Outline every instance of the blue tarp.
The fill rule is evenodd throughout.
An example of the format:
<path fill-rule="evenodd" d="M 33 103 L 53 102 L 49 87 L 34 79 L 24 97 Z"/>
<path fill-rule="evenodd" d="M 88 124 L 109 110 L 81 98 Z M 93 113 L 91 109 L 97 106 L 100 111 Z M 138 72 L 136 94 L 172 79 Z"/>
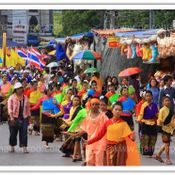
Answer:
<path fill-rule="evenodd" d="M 132 37 L 134 35 L 136 37 L 150 37 L 152 35 L 156 35 L 156 34 L 159 29 L 150 29 L 148 30 L 142 30 L 138 31 L 124 32 L 115 32 L 115 35 L 119 37 Z"/>
<path fill-rule="evenodd" d="M 21 47 L 26 46 L 24 44 L 20 44 L 10 40 L 7 40 L 7 47 Z M 0 47 L 2 47 L 2 38 L 0 38 Z"/>
<path fill-rule="evenodd" d="M 84 36 L 93 37 L 93 33 L 91 32 L 84 32 L 82 33 L 81 33 L 70 36 L 71 39 L 75 39 L 74 40 L 83 38 Z M 64 43 L 66 39 L 66 36 L 65 38 L 61 37 L 59 38 L 54 39 L 58 42 L 63 43 Z"/>

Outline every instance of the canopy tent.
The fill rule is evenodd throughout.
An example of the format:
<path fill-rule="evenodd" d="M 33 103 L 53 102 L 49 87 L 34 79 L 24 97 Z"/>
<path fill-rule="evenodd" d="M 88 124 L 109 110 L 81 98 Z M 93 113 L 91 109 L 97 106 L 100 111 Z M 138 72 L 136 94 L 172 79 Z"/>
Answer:
<path fill-rule="evenodd" d="M 95 34 L 96 35 L 103 37 L 105 37 L 114 36 L 112 35 L 118 32 L 125 32 L 136 31 L 136 29 L 130 28 L 119 28 L 117 29 L 96 29 L 98 30 L 94 29 L 92 30 Z"/>
<path fill-rule="evenodd" d="M 115 35 L 119 37 L 133 37 L 133 36 L 141 38 L 149 37 L 153 35 L 156 35 L 157 33 L 160 29 L 151 29 L 147 30 L 141 30 L 126 32 L 115 32 Z"/>
<path fill-rule="evenodd" d="M 83 38 L 85 36 L 89 37 L 93 37 L 93 33 L 91 32 L 84 32 L 82 33 L 81 33 L 70 36 L 71 39 L 76 40 Z M 60 42 L 60 43 L 64 43 L 66 41 L 67 37 L 59 37 L 61 38 L 57 38 L 55 39 L 57 43 Z"/>

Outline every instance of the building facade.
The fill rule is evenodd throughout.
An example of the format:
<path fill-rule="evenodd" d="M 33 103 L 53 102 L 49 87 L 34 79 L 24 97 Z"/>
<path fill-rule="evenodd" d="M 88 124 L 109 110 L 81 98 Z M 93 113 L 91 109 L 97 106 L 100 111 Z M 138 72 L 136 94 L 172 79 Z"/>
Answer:
<path fill-rule="evenodd" d="M 0 29 L 0 33 L 5 32 L 7 33 L 7 38 L 12 40 L 18 43 L 28 45 L 36 45 L 39 43 L 40 37 L 45 36 L 51 36 L 52 34 L 52 11 L 48 10 L 1 10 L 0 16 L 1 16 L 3 20 L 1 20 L 1 26 L 4 26 L 3 29 L 4 30 Z"/>

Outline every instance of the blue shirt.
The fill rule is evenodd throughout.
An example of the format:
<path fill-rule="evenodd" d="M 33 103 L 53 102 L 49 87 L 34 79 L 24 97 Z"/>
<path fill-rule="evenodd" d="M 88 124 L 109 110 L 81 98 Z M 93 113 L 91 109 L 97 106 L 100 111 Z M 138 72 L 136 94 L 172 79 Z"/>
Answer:
<path fill-rule="evenodd" d="M 158 105 L 159 96 L 159 92 L 160 92 L 159 88 L 155 88 L 157 87 L 153 88 L 152 87 L 147 89 L 152 92 L 153 96 L 153 103 L 157 104 Z"/>

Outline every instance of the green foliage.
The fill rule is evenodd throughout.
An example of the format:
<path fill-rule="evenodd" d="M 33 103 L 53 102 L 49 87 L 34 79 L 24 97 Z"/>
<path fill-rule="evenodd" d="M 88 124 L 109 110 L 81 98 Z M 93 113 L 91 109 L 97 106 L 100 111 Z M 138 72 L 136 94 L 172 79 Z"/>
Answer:
<path fill-rule="evenodd" d="M 56 36 L 58 36 L 59 33 L 63 31 L 62 20 L 62 13 L 59 11 L 57 11 L 53 13 L 53 34 Z"/>
<path fill-rule="evenodd" d="M 119 16 L 116 19 L 116 23 L 118 27 L 129 27 L 146 29 L 149 28 L 149 14 L 150 10 L 119 10 L 118 12 Z M 173 10 L 154 10 L 154 16 L 155 24 L 154 28 L 170 28 L 172 27 L 172 23 L 175 18 L 175 11 Z"/>
<path fill-rule="evenodd" d="M 63 11 L 58 11 L 54 12 L 53 19 L 53 26 L 54 32 L 53 30 L 54 35 L 59 36 L 68 36 L 79 33 L 89 31 L 94 28 L 99 29 L 103 29 L 104 23 L 104 15 L 105 11 L 103 10 L 61 10 Z M 142 29 L 147 29 L 149 28 L 150 16 L 150 10 L 115 10 L 115 11 L 117 15 L 115 18 L 116 28 L 121 27 L 137 28 Z M 173 21 L 175 18 L 175 11 L 173 10 L 154 10 L 154 28 L 171 28 L 172 26 Z M 110 17 L 108 14 L 108 27 L 109 29 L 109 25 Z M 109 14 L 109 9 L 107 13 Z"/>
<path fill-rule="evenodd" d="M 63 35 L 64 36 L 69 36 L 73 34 L 89 31 L 93 28 L 103 28 L 103 11 L 97 10 L 64 10 L 66 11 L 62 11 L 62 25 L 63 29 L 62 32 L 58 33 L 59 36 Z"/>

